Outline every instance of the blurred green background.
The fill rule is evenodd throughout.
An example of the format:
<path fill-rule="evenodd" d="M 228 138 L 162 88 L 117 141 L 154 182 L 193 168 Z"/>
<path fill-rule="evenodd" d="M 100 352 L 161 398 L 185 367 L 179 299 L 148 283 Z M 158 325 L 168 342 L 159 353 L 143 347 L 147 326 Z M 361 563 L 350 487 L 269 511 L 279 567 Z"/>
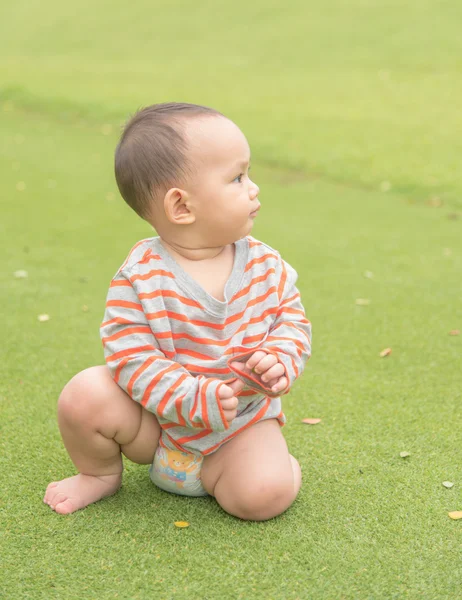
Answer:
<path fill-rule="evenodd" d="M 66 109 L 77 114 L 124 118 L 139 106 L 172 99 L 213 105 L 237 121 L 247 135 L 260 161 L 304 168 L 314 175 L 379 189 L 384 180 L 395 190 L 419 194 L 433 191 L 460 203 L 462 180 L 460 165 L 462 116 L 460 108 L 462 52 L 462 4 L 453 0 L 382 1 L 366 0 L 311 2 L 195 2 L 142 2 L 127 3 L 83 0 L 78 6 L 49 2 L 19 2 L 2 13 L 0 74 L 3 98 L 53 115 Z"/>
<path fill-rule="evenodd" d="M 0 8 L 0 152 L 2 351 L 0 365 L 0 454 L 3 598 L 347 599 L 458 598 L 462 573 L 460 550 L 461 521 L 451 521 L 447 512 L 462 509 L 460 452 L 461 336 L 448 333 L 462 328 L 462 179 L 461 175 L 462 3 L 452 0 L 281 2 L 88 2 L 73 5 L 47 0 L 14 3 Z M 113 174 L 113 153 L 123 124 L 138 108 L 167 100 L 211 105 L 234 120 L 248 137 L 262 208 L 251 234 L 278 249 L 299 274 L 298 286 L 313 329 L 313 357 L 283 405 L 289 422 L 283 430 L 291 451 L 302 466 L 304 481 L 299 498 L 283 516 L 265 523 L 242 522 L 224 513 L 211 498 L 197 500 L 170 496 L 151 485 L 146 468 L 127 462 L 124 486 L 117 495 L 63 519 L 41 503 L 47 483 L 75 473 L 61 440 L 56 420 L 56 401 L 63 386 L 76 372 L 104 360 L 98 332 L 109 282 L 135 242 L 156 233 L 126 206 L 118 193 Z M 323 418 L 315 428 L 299 424 L 304 417 Z M 176 531 L 173 521 L 189 520 L 190 528 Z M 378 357 L 385 347 L 393 348 L 389 358 Z M 17 270 L 27 270 L 27 278 L 14 277 Z M 49 314 L 50 321 L 38 322 L 39 314 Z M 446 479 L 455 483 L 450 490 L 441 485 Z"/>

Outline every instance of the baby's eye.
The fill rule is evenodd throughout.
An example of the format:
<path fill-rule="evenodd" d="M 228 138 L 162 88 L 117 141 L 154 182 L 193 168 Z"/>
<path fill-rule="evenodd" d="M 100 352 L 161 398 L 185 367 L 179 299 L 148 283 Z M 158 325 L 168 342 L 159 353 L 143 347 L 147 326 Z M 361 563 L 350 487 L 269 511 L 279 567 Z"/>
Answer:
<path fill-rule="evenodd" d="M 240 183 L 242 182 L 241 178 L 246 174 L 242 173 L 240 175 L 236 177 L 234 181 L 239 180 L 239 184 Z M 250 172 L 250 166 L 248 169 L 248 172 Z"/>

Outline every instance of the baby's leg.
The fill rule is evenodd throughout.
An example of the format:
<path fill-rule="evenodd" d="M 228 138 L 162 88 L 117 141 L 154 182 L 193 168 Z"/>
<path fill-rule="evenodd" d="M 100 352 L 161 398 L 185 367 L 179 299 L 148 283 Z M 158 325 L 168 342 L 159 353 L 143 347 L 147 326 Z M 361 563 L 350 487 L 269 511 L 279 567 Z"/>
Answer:
<path fill-rule="evenodd" d="M 284 512 L 295 500 L 301 485 L 301 469 L 295 458 L 289 454 L 286 442 L 282 434 L 280 426 L 274 418 L 254 424 L 222 446 L 214 453 L 204 458 L 201 474 L 202 485 L 208 493 L 214 496 L 223 509 L 233 515 L 246 520 L 267 520 Z"/>
<path fill-rule="evenodd" d="M 79 474 L 61 481 L 50 483 L 46 491 L 44 502 L 57 512 L 63 514 L 71 513 L 116 492 L 121 484 L 123 466 L 121 452 L 134 462 L 141 464 L 151 464 L 158 443 L 160 432 L 160 427 L 155 415 L 146 410 L 128 396 L 113 380 L 106 365 L 87 369 L 76 375 L 64 388 L 58 402 L 58 422 L 64 444 Z"/>

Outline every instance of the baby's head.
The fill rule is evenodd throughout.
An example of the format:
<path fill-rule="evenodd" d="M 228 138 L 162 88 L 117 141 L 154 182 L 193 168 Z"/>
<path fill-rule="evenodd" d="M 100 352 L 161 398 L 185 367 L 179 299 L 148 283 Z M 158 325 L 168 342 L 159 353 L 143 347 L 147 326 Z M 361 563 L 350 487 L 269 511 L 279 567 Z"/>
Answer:
<path fill-rule="evenodd" d="M 225 246 L 249 234 L 253 225 L 254 213 L 260 206 L 258 199 L 259 187 L 249 178 L 250 162 L 250 148 L 244 135 L 234 123 L 216 110 L 204 106 L 182 103 L 164 103 L 150 106 L 138 111 L 126 124 L 115 153 L 115 176 L 121 195 L 136 213 L 151 224 L 164 240 L 190 248 L 207 248 Z"/>

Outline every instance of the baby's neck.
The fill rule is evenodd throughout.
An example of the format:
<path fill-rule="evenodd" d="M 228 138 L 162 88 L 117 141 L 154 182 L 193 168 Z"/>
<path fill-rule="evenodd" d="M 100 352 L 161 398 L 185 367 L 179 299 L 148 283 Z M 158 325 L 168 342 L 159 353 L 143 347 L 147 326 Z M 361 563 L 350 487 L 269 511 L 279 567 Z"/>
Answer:
<path fill-rule="evenodd" d="M 228 246 L 196 248 L 187 248 L 175 243 L 166 242 L 163 238 L 159 238 L 162 244 L 172 256 L 192 261 L 199 261 L 212 260 L 219 257 L 228 247 Z"/>

